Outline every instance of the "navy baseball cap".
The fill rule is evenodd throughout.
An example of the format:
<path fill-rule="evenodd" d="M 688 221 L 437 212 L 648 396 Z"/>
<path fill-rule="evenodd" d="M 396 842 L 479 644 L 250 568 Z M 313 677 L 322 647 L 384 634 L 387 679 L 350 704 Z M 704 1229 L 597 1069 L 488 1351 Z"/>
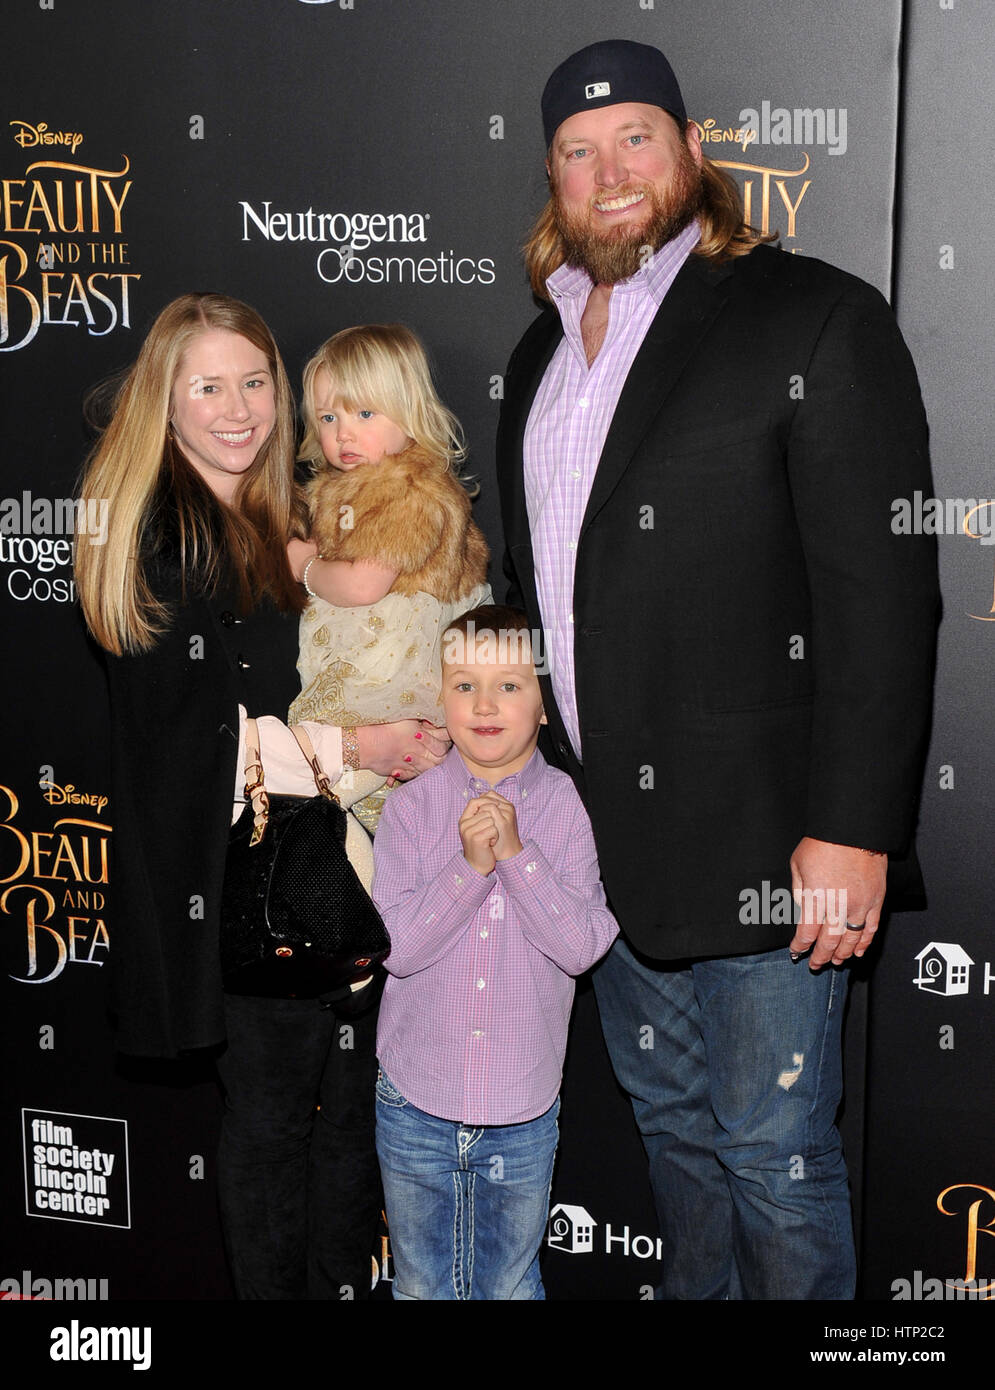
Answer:
<path fill-rule="evenodd" d="M 630 102 L 639 102 L 659 106 L 673 115 L 683 129 L 688 121 L 683 98 L 674 72 L 665 56 L 653 46 L 625 40 L 611 40 L 593 44 L 574 53 L 555 69 L 544 87 L 541 104 L 547 150 L 560 124 L 579 111 Z"/>

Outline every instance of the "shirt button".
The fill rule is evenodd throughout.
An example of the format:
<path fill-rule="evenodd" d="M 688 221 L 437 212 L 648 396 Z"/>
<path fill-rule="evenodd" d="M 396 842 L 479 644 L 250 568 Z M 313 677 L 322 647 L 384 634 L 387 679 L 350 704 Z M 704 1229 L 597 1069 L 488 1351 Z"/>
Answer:
<path fill-rule="evenodd" d="M 477 982 L 477 988 L 482 990 L 485 986 L 485 980 L 481 978 Z"/>
<path fill-rule="evenodd" d="M 577 403 L 580 408 L 585 409 L 589 406 L 589 402 L 588 398 L 580 398 Z"/>
<path fill-rule="evenodd" d="M 577 549 L 577 540 L 571 540 L 568 544 L 568 549 L 572 551 Z"/>
<path fill-rule="evenodd" d="M 455 875 L 454 877 L 456 885 L 460 885 L 463 883 L 463 879 L 460 875 Z"/>
<path fill-rule="evenodd" d="M 581 476 L 581 470 L 575 469 L 570 471 L 570 476 L 575 479 L 579 479 Z"/>
<path fill-rule="evenodd" d="M 572 612 L 568 616 L 567 620 L 571 625 L 574 621 L 574 616 Z"/>
<path fill-rule="evenodd" d="M 483 1030 L 476 1029 L 472 1031 L 472 1036 L 476 1038 L 480 1038 L 484 1036 Z"/>
<path fill-rule="evenodd" d="M 486 928 L 481 930 L 479 934 L 481 939 L 486 939 L 488 936 L 488 931 Z"/>
<path fill-rule="evenodd" d="M 526 865 L 526 872 L 530 873 L 535 871 L 537 868 L 537 862 L 533 861 Z"/>

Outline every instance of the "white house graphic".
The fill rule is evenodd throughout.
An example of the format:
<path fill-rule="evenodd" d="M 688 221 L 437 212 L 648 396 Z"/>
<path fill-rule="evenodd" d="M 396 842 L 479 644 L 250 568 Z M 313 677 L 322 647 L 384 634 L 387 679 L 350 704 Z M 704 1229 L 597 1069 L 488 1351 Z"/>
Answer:
<path fill-rule="evenodd" d="M 919 975 L 913 982 L 922 990 L 948 996 L 968 993 L 970 967 L 975 963 L 958 944 L 931 941 L 915 958 L 919 965 Z"/>
<path fill-rule="evenodd" d="M 593 1229 L 597 1223 L 584 1207 L 574 1205 L 558 1204 L 550 1214 L 547 1236 L 547 1244 L 551 1247 L 570 1253 L 590 1253 L 593 1248 Z"/>

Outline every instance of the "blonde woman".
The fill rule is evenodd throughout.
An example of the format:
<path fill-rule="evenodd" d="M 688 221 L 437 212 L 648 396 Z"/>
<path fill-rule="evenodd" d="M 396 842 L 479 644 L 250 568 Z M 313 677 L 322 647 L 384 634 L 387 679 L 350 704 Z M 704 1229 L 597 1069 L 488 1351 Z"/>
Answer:
<path fill-rule="evenodd" d="M 105 654 L 111 704 L 115 831 L 115 918 L 112 999 L 122 1051 L 161 1058 L 227 1043 L 217 1062 L 227 1097 L 218 1167 L 222 1212 L 237 1295 L 243 1298 L 339 1298 L 344 1284 L 359 1298 L 369 1286 L 369 1241 L 378 1201 L 372 1139 L 375 1007 L 354 1019 L 355 1047 L 339 1049 L 333 1000 L 274 1000 L 224 994 L 218 952 L 218 915 L 228 831 L 242 798 L 244 711 L 258 719 L 269 790 L 311 794 L 314 782 L 293 738 L 279 718 L 294 697 L 297 619 L 306 598 L 287 561 L 287 541 L 304 533 L 307 515 L 293 476 L 293 412 L 287 378 L 272 336 L 254 309 L 222 295 L 198 294 L 175 299 L 158 317 L 117 397 L 112 418 L 87 465 L 81 496 L 109 503 L 109 530 L 103 547 L 79 538 L 76 578 L 87 625 Z M 447 746 L 428 726 L 413 720 L 357 730 L 351 764 L 405 777 L 436 764 Z M 308 723 L 318 755 L 333 781 L 343 765 L 341 730 Z"/>

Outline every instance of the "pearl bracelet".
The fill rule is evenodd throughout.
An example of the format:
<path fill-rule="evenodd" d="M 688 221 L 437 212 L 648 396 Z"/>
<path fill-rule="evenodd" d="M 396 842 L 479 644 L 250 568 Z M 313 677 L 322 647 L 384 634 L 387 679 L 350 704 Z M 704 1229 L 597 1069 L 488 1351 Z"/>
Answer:
<path fill-rule="evenodd" d="M 315 598 L 320 597 L 310 586 L 308 580 L 309 571 L 314 562 L 322 557 L 316 555 L 311 557 L 305 566 L 302 577 L 302 583 L 308 595 Z"/>

